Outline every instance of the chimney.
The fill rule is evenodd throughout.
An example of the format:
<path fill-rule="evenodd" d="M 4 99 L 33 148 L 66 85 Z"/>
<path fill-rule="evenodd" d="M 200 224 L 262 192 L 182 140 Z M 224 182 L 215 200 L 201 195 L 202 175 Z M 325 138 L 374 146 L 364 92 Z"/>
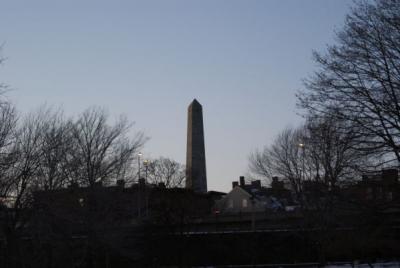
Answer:
<path fill-rule="evenodd" d="M 271 188 L 276 189 L 283 189 L 284 187 L 284 183 L 283 181 L 279 181 L 279 178 L 277 177 L 273 177 L 272 179 Z"/>
<path fill-rule="evenodd" d="M 239 182 L 237 181 L 233 181 L 232 184 L 232 189 L 239 185 Z"/>
<path fill-rule="evenodd" d="M 240 186 L 243 187 L 245 186 L 245 177 L 244 176 L 240 176 L 239 180 L 240 178 L 239 182 L 240 180 Z"/>
<path fill-rule="evenodd" d="M 251 184 L 253 188 L 260 189 L 261 187 L 261 181 L 259 180 L 253 180 L 255 181 L 251 181 Z"/>

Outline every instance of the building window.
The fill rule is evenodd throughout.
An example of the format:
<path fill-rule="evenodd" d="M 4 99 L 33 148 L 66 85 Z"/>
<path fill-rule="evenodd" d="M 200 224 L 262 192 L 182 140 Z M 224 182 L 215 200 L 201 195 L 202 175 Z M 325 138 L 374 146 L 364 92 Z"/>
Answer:
<path fill-rule="evenodd" d="M 247 208 L 248 204 L 248 203 L 247 199 L 243 199 L 242 202 L 242 206 L 243 208 Z"/>

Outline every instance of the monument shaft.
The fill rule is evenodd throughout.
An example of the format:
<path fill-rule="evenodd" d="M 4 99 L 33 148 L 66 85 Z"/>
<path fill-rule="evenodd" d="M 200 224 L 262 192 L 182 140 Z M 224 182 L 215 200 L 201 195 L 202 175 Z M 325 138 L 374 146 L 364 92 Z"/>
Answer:
<path fill-rule="evenodd" d="M 189 188 L 198 193 L 207 193 L 207 187 L 206 164 L 205 154 L 204 135 L 203 122 L 202 107 L 200 103 L 196 99 L 188 106 L 188 118 L 187 141 L 187 149 L 186 172 L 186 188 Z"/>

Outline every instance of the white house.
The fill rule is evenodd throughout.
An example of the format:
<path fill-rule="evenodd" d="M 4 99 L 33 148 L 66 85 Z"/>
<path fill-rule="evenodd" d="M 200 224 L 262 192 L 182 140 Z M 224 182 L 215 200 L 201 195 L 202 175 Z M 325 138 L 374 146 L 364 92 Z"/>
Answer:
<path fill-rule="evenodd" d="M 265 206 L 264 202 L 254 197 L 246 191 L 239 186 L 235 186 L 229 193 L 216 203 L 216 208 L 222 213 L 232 213 L 234 214 L 242 212 L 246 213 L 247 212 L 261 212 L 265 211 Z"/>

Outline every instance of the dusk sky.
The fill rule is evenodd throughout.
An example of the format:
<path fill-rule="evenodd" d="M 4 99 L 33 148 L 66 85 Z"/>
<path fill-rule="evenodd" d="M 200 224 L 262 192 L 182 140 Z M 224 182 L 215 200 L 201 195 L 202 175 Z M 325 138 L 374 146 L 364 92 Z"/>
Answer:
<path fill-rule="evenodd" d="M 323 50 L 326 45 L 334 41 L 334 31 L 340 28 L 352 4 L 351 0 L 241 0 L 222 0 L 98 1 L 33 1 L 5 0 L 1 2 L 0 17 L 0 43 L 3 43 L 2 56 L 7 58 L 0 70 L 0 82 L 7 83 L 13 90 L 7 94 L 23 114 L 43 104 L 63 107 L 67 115 L 75 115 L 92 105 L 105 106 L 113 117 L 123 113 L 135 124 L 134 129 L 143 131 L 150 138 L 143 150 L 143 158 L 161 156 L 170 157 L 184 164 L 186 152 L 187 107 L 195 97 L 203 106 L 208 183 L 208 190 L 229 191 L 232 181 L 247 173 L 249 153 L 270 143 L 276 134 L 287 126 L 300 124 L 301 119 L 295 106 L 295 92 L 302 88 L 302 79 L 310 75 L 316 67 L 312 60 L 312 50 Z"/>

